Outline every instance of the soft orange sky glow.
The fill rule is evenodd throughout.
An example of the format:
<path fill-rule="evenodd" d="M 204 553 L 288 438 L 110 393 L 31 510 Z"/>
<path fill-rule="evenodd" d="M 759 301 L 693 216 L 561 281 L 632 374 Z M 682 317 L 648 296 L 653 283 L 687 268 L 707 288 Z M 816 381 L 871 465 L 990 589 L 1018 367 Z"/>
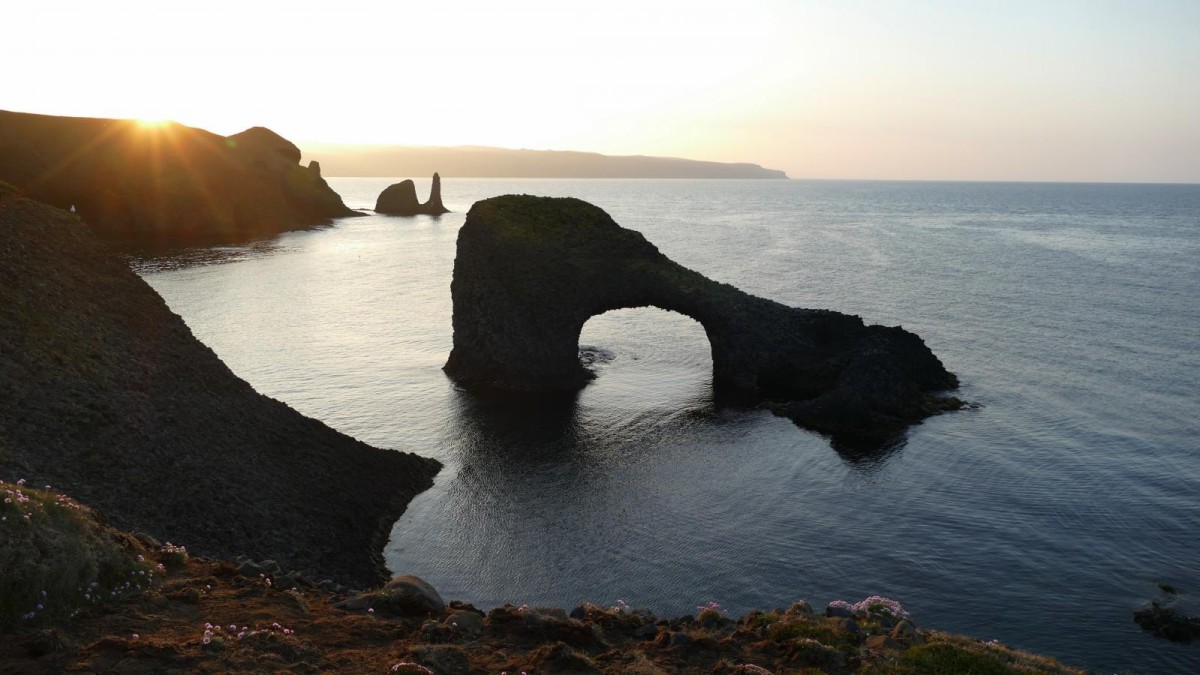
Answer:
<path fill-rule="evenodd" d="M 8 65 L 0 108 L 52 114 L 169 119 L 226 134 L 263 124 L 296 141 L 430 145 L 483 145 L 658 155 L 759 163 L 796 177 L 1200 182 L 1200 2 L 1173 0 L 1134 2 L 862 2 L 614 0 L 600 4 L 551 0 L 344 1 L 42 0 L 9 9 L 0 52 Z"/>

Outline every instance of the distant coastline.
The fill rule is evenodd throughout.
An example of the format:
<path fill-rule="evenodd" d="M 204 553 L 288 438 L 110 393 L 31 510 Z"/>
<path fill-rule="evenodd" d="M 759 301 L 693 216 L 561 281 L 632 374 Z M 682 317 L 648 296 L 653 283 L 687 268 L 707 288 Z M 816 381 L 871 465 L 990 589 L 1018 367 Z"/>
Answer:
<path fill-rule="evenodd" d="M 587 152 L 516 149 L 472 146 L 453 147 L 307 144 L 301 147 L 305 156 L 319 162 L 325 175 L 373 177 L 421 176 L 439 172 L 444 176 L 515 178 L 693 178 L 736 179 L 788 179 L 785 172 L 749 163 L 727 163 L 652 156 L 613 156 Z"/>

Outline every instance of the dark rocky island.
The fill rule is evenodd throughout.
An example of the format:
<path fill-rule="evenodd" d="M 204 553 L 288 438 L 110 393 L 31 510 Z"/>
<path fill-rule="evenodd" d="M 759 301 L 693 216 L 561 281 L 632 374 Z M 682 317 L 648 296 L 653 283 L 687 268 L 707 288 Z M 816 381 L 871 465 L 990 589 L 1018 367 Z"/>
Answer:
<path fill-rule="evenodd" d="M 715 392 L 770 402 L 770 407 L 805 427 L 850 440 L 884 439 L 926 416 L 962 405 L 957 399 L 938 396 L 938 392 L 956 387 L 957 381 L 919 337 L 898 327 L 866 326 L 860 318 L 831 311 L 792 308 L 713 281 L 668 259 L 639 233 L 619 226 L 602 210 L 578 199 L 505 196 L 477 202 L 471 209 L 459 235 L 452 283 L 454 346 L 444 370 L 464 387 L 524 392 L 573 392 L 592 377 L 579 361 L 578 338 L 587 319 L 612 309 L 653 306 L 690 316 L 703 326 L 711 344 Z"/>
<path fill-rule="evenodd" d="M 79 215 L 98 234 L 106 238 L 152 244 L 171 244 L 204 241 L 240 240 L 329 222 L 332 218 L 361 215 L 349 209 L 323 179 L 316 163 L 301 167 L 298 147 L 268 129 L 256 127 L 228 137 L 174 123 L 151 126 L 132 120 L 61 117 L 0 111 L 0 179 L 16 186 L 20 195 L 63 208 L 75 207 Z"/>
<path fill-rule="evenodd" d="M 442 204 L 440 175 L 435 172 L 432 177 L 432 186 L 429 200 L 425 204 L 420 203 L 417 196 L 414 182 L 410 179 L 391 185 L 384 190 L 379 196 L 374 210 L 378 213 L 390 215 L 406 216 L 419 215 L 439 215 L 450 212 Z"/>
<path fill-rule="evenodd" d="M 28 478 L 33 484 L 59 487 L 103 510 L 114 525 L 189 546 L 195 552 L 226 557 L 242 554 L 365 589 L 386 577 L 381 552 L 390 528 L 414 495 L 430 486 L 439 463 L 409 454 L 370 447 L 257 392 L 227 368 L 145 282 L 99 242 L 76 215 L 30 200 L 0 197 L 0 479 Z"/>

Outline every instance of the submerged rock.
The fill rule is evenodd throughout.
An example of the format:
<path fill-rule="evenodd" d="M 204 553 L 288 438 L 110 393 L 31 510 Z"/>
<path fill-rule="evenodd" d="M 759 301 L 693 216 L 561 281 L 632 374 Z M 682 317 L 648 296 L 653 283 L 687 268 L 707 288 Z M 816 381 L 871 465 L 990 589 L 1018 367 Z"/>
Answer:
<path fill-rule="evenodd" d="M 1168 607 L 1164 607 L 1155 602 L 1148 607 L 1134 612 L 1134 621 L 1145 630 L 1157 636 L 1173 642 L 1190 643 L 1200 639 L 1200 616 L 1188 616 Z"/>
<path fill-rule="evenodd" d="M 464 387 L 536 393 L 575 391 L 594 375 L 580 363 L 578 339 L 583 326 L 592 316 L 614 309 L 653 306 L 687 315 L 703 325 L 711 346 L 715 393 L 771 402 L 771 408 L 805 427 L 847 437 L 884 438 L 933 413 L 960 405 L 957 399 L 940 397 L 937 392 L 957 386 L 957 381 L 919 337 L 898 327 L 868 326 L 858 317 L 825 310 L 792 308 L 709 279 L 668 259 L 639 233 L 618 226 L 603 210 L 577 199 L 509 195 L 480 201 L 472 207 L 459 234 L 451 291 L 453 303 L 453 350 L 443 370 Z"/>

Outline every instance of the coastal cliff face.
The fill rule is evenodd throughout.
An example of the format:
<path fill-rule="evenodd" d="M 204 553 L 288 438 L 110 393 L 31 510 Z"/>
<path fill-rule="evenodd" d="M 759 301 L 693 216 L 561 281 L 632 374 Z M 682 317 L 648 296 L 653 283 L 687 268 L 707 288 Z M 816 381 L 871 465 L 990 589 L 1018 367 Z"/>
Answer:
<path fill-rule="evenodd" d="M 390 528 L 414 495 L 431 485 L 439 463 L 409 454 L 370 447 L 257 392 L 231 372 L 144 281 L 99 243 L 75 215 L 28 199 L 0 199 L 0 478 L 62 488 L 104 511 L 115 525 L 187 546 L 198 553 L 227 557 L 242 554 L 358 587 L 370 586 L 386 577 L 381 552 Z"/>
<path fill-rule="evenodd" d="M 578 337 L 590 317 L 618 308 L 653 306 L 687 315 L 703 325 L 711 345 L 716 392 L 767 400 L 773 409 L 803 426 L 849 439 L 883 438 L 932 413 L 960 405 L 956 399 L 939 397 L 936 392 L 957 386 L 957 381 L 918 337 L 898 327 L 866 326 L 859 317 L 823 310 L 792 308 L 711 280 L 668 259 L 637 232 L 619 227 L 603 210 L 576 199 L 501 196 L 474 204 L 459 235 L 452 287 L 454 346 L 444 370 L 463 386 L 529 392 L 571 391 L 584 385 L 591 376 L 578 359 Z"/>
<path fill-rule="evenodd" d="M 173 123 L 146 125 L 130 120 L 61 117 L 0 111 L 0 179 L 17 187 L 20 195 L 63 208 L 73 207 L 98 236 L 156 244 L 196 241 L 244 239 L 329 222 L 331 218 L 360 215 L 347 207 L 316 170 L 299 165 L 300 149 L 270 130 L 258 126 L 228 137 Z"/>

